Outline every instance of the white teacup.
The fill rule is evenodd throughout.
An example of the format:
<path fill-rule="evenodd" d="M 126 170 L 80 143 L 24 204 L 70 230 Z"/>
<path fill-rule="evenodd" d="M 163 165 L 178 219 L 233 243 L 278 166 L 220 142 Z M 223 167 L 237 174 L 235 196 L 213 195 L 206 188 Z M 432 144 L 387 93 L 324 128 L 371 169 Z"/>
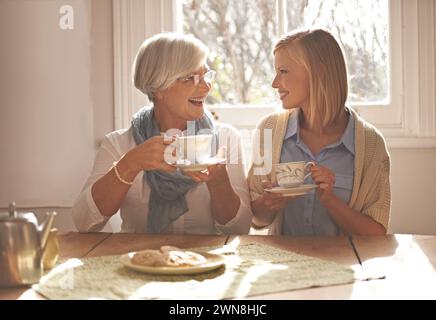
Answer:
<path fill-rule="evenodd" d="M 297 187 L 304 183 L 305 179 L 309 176 L 308 169 L 311 166 L 316 164 L 313 162 L 309 162 L 305 163 L 304 161 L 295 162 L 281 163 L 275 165 L 275 172 L 278 185 L 285 188 L 293 187 Z"/>
<path fill-rule="evenodd" d="M 177 137 L 176 141 L 177 141 L 179 149 L 178 148 L 177 159 L 180 160 L 188 160 L 191 164 L 199 163 L 203 163 L 210 158 L 211 154 L 212 140 L 213 134 L 199 134 L 201 135 L 181 136 Z"/>

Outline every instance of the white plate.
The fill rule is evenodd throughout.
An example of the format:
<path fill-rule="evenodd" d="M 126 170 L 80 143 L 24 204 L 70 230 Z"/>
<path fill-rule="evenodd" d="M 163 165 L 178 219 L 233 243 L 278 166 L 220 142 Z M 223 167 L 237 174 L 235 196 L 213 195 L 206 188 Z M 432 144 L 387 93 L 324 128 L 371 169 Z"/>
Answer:
<path fill-rule="evenodd" d="M 221 255 L 205 252 L 193 251 L 204 256 L 207 260 L 207 262 L 199 265 L 191 266 L 165 267 L 161 267 L 145 266 L 131 263 L 131 260 L 136 252 L 132 252 L 125 254 L 120 257 L 121 263 L 125 266 L 136 271 L 152 274 L 186 275 L 201 273 L 213 270 L 225 264 L 225 258 Z"/>
<path fill-rule="evenodd" d="M 191 164 L 180 163 L 178 164 L 174 164 L 174 166 L 183 170 L 184 171 L 201 171 L 206 170 L 208 166 L 218 164 L 225 163 L 227 159 L 223 158 L 209 158 L 208 160 L 203 163 Z"/>
<path fill-rule="evenodd" d="M 318 187 L 317 186 L 316 184 L 304 184 L 306 185 L 301 185 L 297 187 L 286 188 L 282 187 L 274 187 L 269 189 L 265 189 L 265 191 L 272 193 L 276 193 L 281 194 L 285 196 L 292 196 L 303 195 L 312 190 Z"/>

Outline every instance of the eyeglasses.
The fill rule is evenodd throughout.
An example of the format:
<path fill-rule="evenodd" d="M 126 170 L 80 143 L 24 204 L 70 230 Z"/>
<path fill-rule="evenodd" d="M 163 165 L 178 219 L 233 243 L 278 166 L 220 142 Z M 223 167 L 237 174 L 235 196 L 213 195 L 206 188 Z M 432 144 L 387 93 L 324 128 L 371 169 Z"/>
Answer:
<path fill-rule="evenodd" d="M 197 74 L 194 74 L 184 77 L 176 79 L 187 85 L 193 86 L 197 86 L 202 78 L 206 83 L 211 84 L 215 78 L 216 73 L 214 70 L 210 70 L 205 73 L 205 74 L 201 75 Z"/>

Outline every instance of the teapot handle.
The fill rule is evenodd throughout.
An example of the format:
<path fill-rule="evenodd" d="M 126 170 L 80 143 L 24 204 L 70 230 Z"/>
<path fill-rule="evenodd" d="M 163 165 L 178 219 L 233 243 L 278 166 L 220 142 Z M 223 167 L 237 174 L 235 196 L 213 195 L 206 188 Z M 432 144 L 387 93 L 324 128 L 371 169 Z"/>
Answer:
<path fill-rule="evenodd" d="M 58 214 L 54 211 L 50 212 L 47 212 L 47 216 L 41 225 L 39 229 L 41 241 L 41 246 L 42 250 L 44 250 L 51 228 L 53 224 L 54 218 L 54 217 Z"/>

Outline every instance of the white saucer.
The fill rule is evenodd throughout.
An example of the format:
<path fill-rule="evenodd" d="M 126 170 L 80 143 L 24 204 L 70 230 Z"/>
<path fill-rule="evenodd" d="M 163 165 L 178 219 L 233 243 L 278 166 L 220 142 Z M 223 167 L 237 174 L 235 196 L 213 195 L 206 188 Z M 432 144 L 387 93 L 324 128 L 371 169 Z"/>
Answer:
<path fill-rule="evenodd" d="M 316 188 L 317 188 L 317 184 L 306 184 L 296 187 L 287 188 L 281 187 L 275 187 L 267 189 L 264 190 L 271 193 L 276 193 L 281 194 L 285 196 L 294 196 L 303 195 Z"/>
<path fill-rule="evenodd" d="M 192 164 L 187 161 L 186 163 L 178 163 L 174 164 L 174 166 L 183 170 L 184 171 L 201 171 L 206 170 L 208 166 L 218 164 L 225 163 L 227 159 L 223 158 L 210 158 L 205 161 L 206 162 Z"/>

